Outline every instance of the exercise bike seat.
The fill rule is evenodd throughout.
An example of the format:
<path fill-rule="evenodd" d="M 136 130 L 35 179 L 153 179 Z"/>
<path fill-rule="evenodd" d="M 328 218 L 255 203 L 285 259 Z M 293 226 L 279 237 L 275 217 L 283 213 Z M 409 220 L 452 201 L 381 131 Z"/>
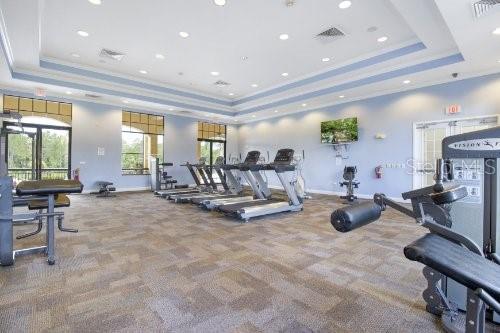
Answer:
<path fill-rule="evenodd" d="M 32 200 L 28 202 L 28 209 L 31 210 L 35 210 L 48 209 L 48 201 L 46 200 Z M 70 200 L 68 196 L 64 194 L 60 194 L 56 196 L 54 208 L 58 208 L 69 207 L 70 205 Z"/>
<path fill-rule="evenodd" d="M 460 245 L 435 234 L 427 234 L 404 248 L 404 254 L 409 260 L 418 261 L 452 279 L 473 291 L 480 288 L 487 292 L 498 301 L 500 300 L 500 265 L 497 264 L 471 251 Z"/>
<path fill-rule="evenodd" d="M 83 190 L 83 185 L 79 181 L 75 180 L 39 180 L 35 181 L 24 181 L 18 184 L 16 188 L 16 193 L 18 196 L 35 195 L 45 196 L 48 195 L 54 195 L 66 193 L 66 194 L 75 193 L 81 193 Z"/>

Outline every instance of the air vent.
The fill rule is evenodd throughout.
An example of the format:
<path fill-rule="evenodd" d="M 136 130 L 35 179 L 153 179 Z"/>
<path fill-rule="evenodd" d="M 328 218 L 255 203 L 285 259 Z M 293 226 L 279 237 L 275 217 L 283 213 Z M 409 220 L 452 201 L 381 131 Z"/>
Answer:
<path fill-rule="evenodd" d="M 217 86 L 221 87 L 225 86 L 229 86 L 231 84 L 225 81 L 219 80 L 215 82 L 214 85 Z"/>
<path fill-rule="evenodd" d="M 339 28 L 333 27 L 331 28 L 326 30 L 318 34 L 316 37 L 320 39 L 321 41 L 326 42 L 330 42 L 345 37 L 345 33 L 340 30 Z"/>
<path fill-rule="evenodd" d="M 92 98 L 96 99 L 101 97 L 101 96 L 93 94 L 85 94 L 85 97 Z"/>
<path fill-rule="evenodd" d="M 480 1 L 475 2 L 471 5 L 473 5 L 474 14 L 476 18 L 479 18 L 484 15 L 489 11 L 491 10 L 493 6 L 500 4 L 500 0 L 482 0 Z"/>
<path fill-rule="evenodd" d="M 102 49 L 99 55 L 101 57 L 111 59 L 116 61 L 120 61 L 124 58 L 125 54 L 107 49 Z"/>

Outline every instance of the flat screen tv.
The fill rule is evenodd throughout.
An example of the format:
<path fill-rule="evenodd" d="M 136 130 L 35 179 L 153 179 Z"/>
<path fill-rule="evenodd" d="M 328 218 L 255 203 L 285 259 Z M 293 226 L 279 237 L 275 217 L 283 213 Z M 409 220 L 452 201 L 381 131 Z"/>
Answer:
<path fill-rule="evenodd" d="M 346 118 L 342 119 L 327 121 L 321 123 L 321 142 L 325 144 L 342 144 L 354 142 L 358 141 L 358 125 L 357 118 Z"/>

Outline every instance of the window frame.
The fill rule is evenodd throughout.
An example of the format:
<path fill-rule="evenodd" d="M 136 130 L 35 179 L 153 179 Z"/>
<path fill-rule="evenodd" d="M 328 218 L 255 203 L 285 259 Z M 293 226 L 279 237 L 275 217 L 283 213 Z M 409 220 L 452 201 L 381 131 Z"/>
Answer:
<path fill-rule="evenodd" d="M 126 110 L 122 110 L 122 122 L 121 120 L 122 127 L 121 134 L 122 132 L 121 163 L 121 172 L 122 176 L 142 176 L 151 174 L 151 170 L 149 169 L 149 165 L 143 165 L 143 168 L 123 168 L 123 155 L 137 155 L 141 156 L 143 161 L 144 161 L 152 155 L 146 156 L 147 151 L 144 147 L 146 140 L 146 136 L 156 136 L 157 139 L 160 135 L 162 139 L 161 148 L 164 149 L 165 143 L 165 129 L 164 125 L 165 121 L 165 117 L 161 115 L 147 113 L 137 112 Z M 124 121 L 123 115 L 124 111 L 130 114 L 134 113 L 139 115 L 139 119 L 142 116 L 148 116 L 148 120 L 150 116 L 155 116 L 158 123 L 158 117 L 161 117 L 161 121 L 162 125 L 160 127 L 164 130 L 161 134 L 149 132 L 150 131 L 142 131 L 138 128 L 132 126 L 133 122 L 130 120 L 127 122 Z M 123 148 L 124 148 L 123 141 L 123 133 L 127 133 L 139 135 L 142 135 L 142 139 L 143 149 L 142 153 L 124 153 Z M 161 154 L 164 160 L 164 151 L 162 151 Z M 159 146 L 159 141 L 157 141 L 156 145 Z M 128 127 L 128 130 L 124 129 L 124 127 Z M 156 122 L 155 126 L 159 126 Z M 137 129 L 132 131 L 132 128 Z"/>

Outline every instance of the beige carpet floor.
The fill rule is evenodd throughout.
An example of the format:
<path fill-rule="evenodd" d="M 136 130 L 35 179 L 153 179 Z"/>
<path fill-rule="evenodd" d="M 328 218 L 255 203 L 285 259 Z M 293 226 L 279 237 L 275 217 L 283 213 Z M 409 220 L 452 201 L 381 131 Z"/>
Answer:
<path fill-rule="evenodd" d="M 402 248 L 426 231 L 393 210 L 386 211 L 382 220 L 350 234 L 338 234 L 330 225 L 329 216 L 333 208 L 343 206 L 332 197 L 319 196 L 307 201 L 303 212 L 281 214 L 253 220 L 246 224 L 212 213 L 202 211 L 195 206 L 174 204 L 147 193 L 121 193 L 115 198 L 102 199 L 84 195 L 72 196 L 72 206 L 66 210 L 66 226 L 80 229 L 79 234 L 57 233 L 57 264 L 49 267 L 42 256 L 19 257 L 14 267 L 0 268 L 0 332 L 105 332 L 109 331 L 132 332 L 166 331 L 181 332 L 439 332 L 438 320 L 425 311 L 425 305 L 420 296 L 426 284 L 421 274 L 421 265 L 404 259 Z M 39 236 L 16 242 L 16 247 L 37 245 L 43 238 Z M 27 229 L 23 227 L 15 230 L 19 234 Z"/>

